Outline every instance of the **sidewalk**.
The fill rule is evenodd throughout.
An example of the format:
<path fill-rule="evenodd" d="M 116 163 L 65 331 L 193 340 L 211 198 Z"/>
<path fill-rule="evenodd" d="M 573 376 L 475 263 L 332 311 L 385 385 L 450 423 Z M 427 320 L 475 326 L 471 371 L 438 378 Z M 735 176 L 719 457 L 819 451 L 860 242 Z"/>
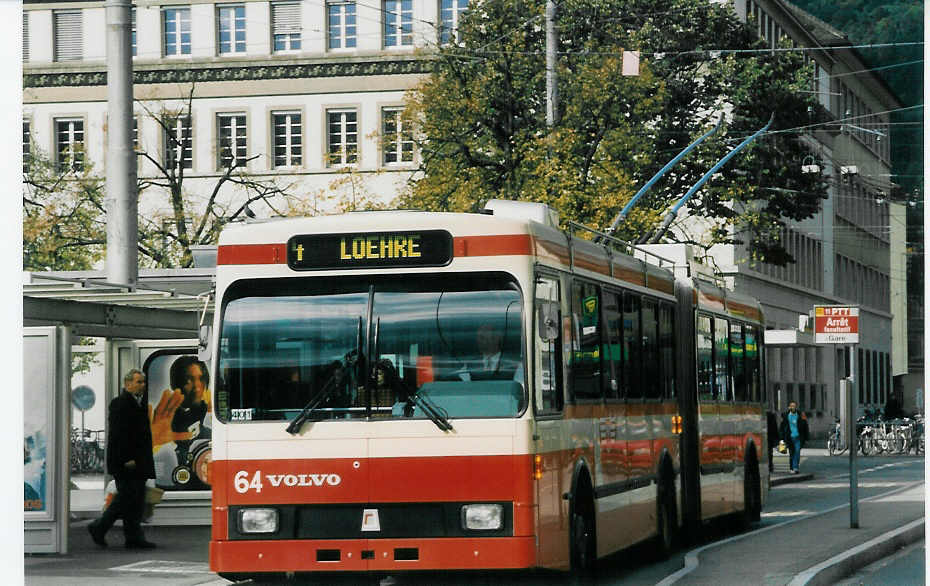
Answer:
<path fill-rule="evenodd" d="M 231 583 L 211 573 L 208 566 L 208 546 L 211 528 L 207 526 L 145 526 L 146 538 L 156 543 L 158 547 L 152 550 L 126 550 L 123 546 L 122 528 L 119 524 L 109 531 L 106 537 L 110 547 L 100 549 L 91 540 L 86 528 L 90 520 L 85 520 L 71 522 L 69 533 L 69 553 L 65 555 L 26 555 L 25 560 L 25 584 L 40 586 L 65 585 L 98 586 L 102 584 L 141 585 L 156 583 L 179 585 L 225 585 Z"/>
<path fill-rule="evenodd" d="M 688 584 L 726 583 L 731 584 L 789 585 L 793 586 L 831 584 L 844 575 L 888 555 L 903 545 L 920 539 L 924 534 L 924 484 L 920 483 L 889 495 L 859 500 L 859 529 L 850 528 L 849 505 L 837 507 L 832 511 L 763 528 L 753 532 L 709 545 L 689 553 L 686 557 L 686 567 L 676 575 L 677 580 L 668 580 L 662 583 Z M 721 577 L 720 568 L 726 568 L 726 577 Z M 793 480 L 803 475 L 792 475 Z"/>

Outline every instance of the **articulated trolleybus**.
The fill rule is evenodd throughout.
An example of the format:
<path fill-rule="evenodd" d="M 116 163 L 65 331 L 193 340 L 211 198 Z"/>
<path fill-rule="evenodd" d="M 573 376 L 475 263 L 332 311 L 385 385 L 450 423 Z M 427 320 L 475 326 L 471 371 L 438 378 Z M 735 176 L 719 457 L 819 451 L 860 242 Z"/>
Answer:
<path fill-rule="evenodd" d="M 761 312 L 757 303 L 658 265 L 656 259 L 618 240 L 560 231 L 556 213 L 542 204 L 493 201 L 482 215 L 393 211 L 261 222 L 227 228 L 220 238 L 217 261 L 217 307 L 212 344 L 217 420 L 213 428 L 211 569 L 230 578 L 345 571 L 389 573 L 420 570 L 548 568 L 585 571 L 601 557 L 646 539 L 667 552 L 680 531 L 727 514 L 748 522 L 758 518 L 767 493 L 768 471 L 762 392 Z"/>

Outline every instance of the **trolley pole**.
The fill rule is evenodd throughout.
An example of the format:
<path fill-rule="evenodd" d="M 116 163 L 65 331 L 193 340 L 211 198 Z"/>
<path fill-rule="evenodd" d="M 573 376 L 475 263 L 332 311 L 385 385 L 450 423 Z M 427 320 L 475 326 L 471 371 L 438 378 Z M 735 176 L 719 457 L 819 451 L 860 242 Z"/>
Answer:
<path fill-rule="evenodd" d="M 846 385 L 847 433 L 848 439 L 847 444 L 849 452 L 850 484 L 849 494 L 850 502 L 850 527 L 854 529 L 859 528 L 858 509 L 858 478 L 857 461 L 858 441 L 856 425 L 855 379 L 855 345 L 849 345 L 848 349 L 850 357 L 850 373 Z"/>

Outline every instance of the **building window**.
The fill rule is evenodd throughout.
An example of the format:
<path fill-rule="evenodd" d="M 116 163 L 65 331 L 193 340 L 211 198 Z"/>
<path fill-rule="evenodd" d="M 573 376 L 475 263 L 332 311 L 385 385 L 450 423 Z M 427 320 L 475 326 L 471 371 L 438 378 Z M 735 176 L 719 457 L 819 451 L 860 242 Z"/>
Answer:
<path fill-rule="evenodd" d="M 327 5 L 328 49 L 351 48 L 356 47 L 356 2 L 332 2 Z"/>
<path fill-rule="evenodd" d="M 82 10 L 63 10 L 53 12 L 54 61 L 59 62 L 81 60 L 83 51 Z"/>
<path fill-rule="evenodd" d="M 272 4 L 272 24 L 273 46 L 274 52 L 294 51 L 301 49 L 301 4 L 292 2 Z"/>
<path fill-rule="evenodd" d="M 218 130 L 218 163 L 220 168 L 228 168 L 234 166 L 246 165 L 247 151 L 246 116 L 243 112 L 233 114 L 221 114 L 217 116 Z"/>
<path fill-rule="evenodd" d="M 384 22 L 384 47 L 390 47 L 412 45 L 412 0 L 384 0 L 383 6 Z"/>
<path fill-rule="evenodd" d="M 358 129 L 357 112 L 353 110 L 332 110 L 327 112 L 328 138 L 327 167 L 356 164 L 358 159 Z"/>
<path fill-rule="evenodd" d="M 273 164 L 274 168 L 300 166 L 302 161 L 302 147 L 301 114 L 297 112 L 273 112 L 272 119 L 274 136 L 273 141 Z"/>
<path fill-rule="evenodd" d="M 165 56 L 191 55 L 191 29 L 190 8 L 165 8 L 163 14 L 163 24 L 164 52 Z"/>
<path fill-rule="evenodd" d="M 23 123 L 22 150 L 23 164 L 23 174 L 28 173 L 30 164 L 31 146 L 30 121 L 24 118 Z"/>
<path fill-rule="evenodd" d="M 68 118 L 68 119 L 55 119 L 57 163 L 59 170 L 63 172 L 69 170 L 82 171 L 84 167 L 84 119 Z"/>
<path fill-rule="evenodd" d="M 22 31 L 22 42 L 23 54 L 22 59 L 24 63 L 29 61 L 29 12 L 23 12 Z"/>
<path fill-rule="evenodd" d="M 164 118 L 165 129 L 163 158 L 166 168 L 177 168 L 193 169 L 192 152 L 192 124 L 190 115 L 181 115 L 173 116 L 169 115 Z"/>
<path fill-rule="evenodd" d="M 234 6 L 218 6 L 217 11 L 219 54 L 242 53 L 246 52 L 246 35 L 245 8 L 241 5 Z"/>
<path fill-rule="evenodd" d="M 440 30 L 439 39 L 441 44 L 446 44 L 459 41 L 457 32 L 461 17 L 468 5 L 468 0 L 440 0 Z"/>
<path fill-rule="evenodd" d="M 137 56 L 137 37 L 136 14 L 136 8 L 132 6 L 131 11 L 131 49 L 133 57 Z"/>
<path fill-rule="evenodd" d="M 414 145 L 412 133 L 405 125 L 402 115 L 403 108 L 383 108 L 382 113 L 383 161 L 385 165 L 413 162 Z"/>

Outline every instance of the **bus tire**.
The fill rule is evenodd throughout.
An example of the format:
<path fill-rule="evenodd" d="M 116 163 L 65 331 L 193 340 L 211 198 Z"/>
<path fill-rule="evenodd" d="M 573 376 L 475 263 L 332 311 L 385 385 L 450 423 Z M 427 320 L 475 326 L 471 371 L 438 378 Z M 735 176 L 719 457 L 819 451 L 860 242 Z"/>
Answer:
<path fill-rule="evenodd" d="M 655 552 L 657 560 L 663 560 L 668 558 L 676 546 L 678 532 L 676 498 L 674 485 L 671 474 L 665 473 L 658 488 L 657 499 L 657 512 L 656 516 L 657 530 Z"/>
<path fill-rule="evenodd" d="M 582 574 L 589 574 L 594 572 L 597 558 L 593 495 L 590 483 L 586 474 L 582 473 L 579 477 L 572 499 L 571 508 L 570 543 L 571 569 L 573 573 Z"/>
<path fill-rule="evenodd" d="M 761 519 L 761 478 L 757 459 L 754 448 L 752 448 L 746 466 L 744 477 L 744 514 L 748 525 Z"/>

